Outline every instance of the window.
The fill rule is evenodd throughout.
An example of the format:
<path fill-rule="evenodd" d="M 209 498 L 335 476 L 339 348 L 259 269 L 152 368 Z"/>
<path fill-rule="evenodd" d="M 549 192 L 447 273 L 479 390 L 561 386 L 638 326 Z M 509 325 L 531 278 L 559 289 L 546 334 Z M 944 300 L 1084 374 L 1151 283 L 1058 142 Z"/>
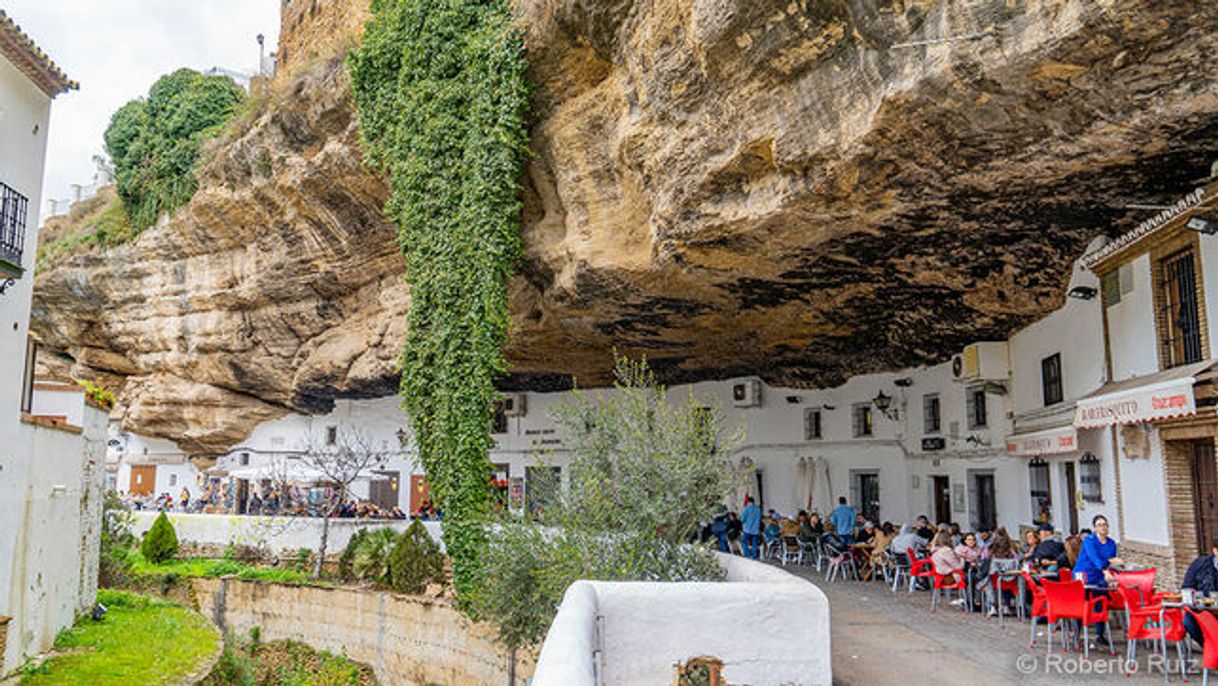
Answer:
<path fill-rule="evenodd" d="M 806 409 L 804 413 L 804 439 L 809 440 L 822 439 L 821 409 L 817 408 L 815 409 Z"/>
<path fill-rule="evenodd" d="M 1086 453 L 1080 460 L 1080 488 L 1084 501 L 1099 503 L 1103 502 L 1101 483 L 1101 476 L 1100 461 L 1094 454 Z"/>
<path fill-rule="evenodd" d="M 872 409 L 870 403 L 858 403 L 853 406 L 852 418 L 853 420 L 853 435 L 856 437 L 864 437 L 872 435 Z"/>
<path fill-rule="evenodd" d="M 1159 329 L 1161 359 L 1164 369 L 1200 361 L 1203 357 L 1194 254 L 1190 248 L 1174 253 L 1159 261 L 1159 284 L 1157 321 Z"/>
<path fill-rule="evenodd" d="M 986 393 L 984 387 L 968 389 L 966 398 L 967 402 L 968 429 L 985 428 L 987 425 L 987 420 Z"/>
<path fill-rule="evenodd" d="M 1052 523 L 1052 506 L 1049 469 L 1048 465 L 1044 460 L 1037 459 L 1029 463 L 1029 476 L 1031 503 L 1031 510 L 1034 516 L 1034 521 Z"/>
<path fill-rule="evenodd" d="M 1102 275 L 1101 282 L 1102 301 L 1105 308 L 1119 303 L 1121 299 L 1119 272 L 1118 270 L 1114 270 Z"/>
<path fill-rule="evenodd" d="M 248 452 L 242 452 L 239 457 L 239 466 L 248 466 L 250 462 L 250 456 Z"/>
<path fill-rule="evenodd" d="M 491 434 L 506 434 L 508 431 L 508 419 L 506 413 L 506 406 L 504 400 L 496 401 L 493 414 Z"/>
<path fill-rule="evenodd" d="M 169 486 L 174 488 L 177 484 L 177 474 L 169 474 Z"/>
<path fill-rule="evenodd" d="M 328 426 L 326 429 L 326 445 L 331 446 L 336 445 L 337 441 L 337 426 Z"/>
<path fill-rule="evenodd" d="M 938 394 L 929 394 L 923 396 L 923 413 L 924 433 L 929 434 L 937 434 L 941 431 L 940 400 Z"/>
<path fill-rule="evenodd" d="M 862 514 L 865 519 L 875 522 L 880 522 L 880 490 L 879 475 L 877 471 L 851 471 L 851 501 L 856 507 L 858 512 Z"/>
<path fill-rule="evenodd" d="M 1063 390 L 1061 360 L 1060 353 L 1056 353 L 1043 359 L 1041 364 L 1042 370 L 1042 388 L 1044 405 L 1049 406 L 1063 401 Z"/>
<path fill-rule="evenodd" d="M 24 373 L 20 408 L 20 412 L 28 414 L 32 412 L 33 389 L 35 374 L 35 368 L 37 352 L 37 342 L 32 338 L 27 338 Z"/>

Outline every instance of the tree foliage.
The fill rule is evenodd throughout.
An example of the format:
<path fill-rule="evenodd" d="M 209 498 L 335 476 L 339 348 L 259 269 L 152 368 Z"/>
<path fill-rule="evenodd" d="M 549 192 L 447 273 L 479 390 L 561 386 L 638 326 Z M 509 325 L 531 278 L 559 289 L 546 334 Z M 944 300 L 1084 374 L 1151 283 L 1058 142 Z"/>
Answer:
<path fill-rule="evenodd" d="M 162 563 L 174 558 L 178 551 L 179 544 L 174 527 L 164 512 L 161 512 L 145 535 L 141 543 L 140 552 L 146 560 L 155 564 Z"/>
<path fill-rule="evenodd" d="M 188 201 L 196 191 L 195 167 L 203 140 L 212 135 L 225 123 L 245 96 L 243 89 L 226 76 L 208 76 L 183 68 L 162 77 L 154 83 L 147 97 L 131 100 L 114 113 L 104 135 L 106 150 L 113 162 L 118 193 L 126 208 L 128 217 L 137 231 L 154 223 L 160 214 L 175 209 Z"/>
<path fill-rule="evenodd" d="M 502 349 L 508 331 L 508 283 L 520 254 L 520 179 L 527 154 L 526 116 L 529 94 L 522 36 L 513 23 L 508 0 L 374 0 L 362 46 L 350 55 L 349 62 L 367 162 L 389 175 L 393 195 L 385 211 L 399 225 L 399 241 L 406 258 L 412 304 L 401 362 L 403 399 L 433 495 L 445 511 L 445 541 L 454 566 L 454 586 L 462 605 L 472 591 L 478 555 L 485 544 L 484 524 L 491 500 L 488 486 L 491 410 L 498 397 L 495 384 L 505 371 Z"/>
<path fill-rule="evenodd" d="M 617 382 L 612 393 L 576 392 L 574 400 L 555 409 L 553 418 L 569 437 L 571 453 L 567 487 L 548 494 L 548 507 L 526 519 L 506 522 L 495 529 L 485 554 L 474 602 L 479 614 L 494 623 L 509 649 L 539 642 L 569 584 L 577 579 L 678 581 L 718 579 L 722 574 L 710 550 L 692 543 L 701 522 L 710 520 L 738 482 L 727 458 L 742 436 L 724 431 L 723 417 L 690 394 L 681 404 L 669 402 L 666 389 L 656 383 L 645 363 L 618 358 L 616 365 Z"/>
<path fill-rule="evenodd" d="M 389 567 L 391 587 L 396 591 L 411 594 L 423 593 L 429 583 L 443 584 L 445 580 L 444 565 L 444 556 L 439 546 L 432 538 L 420 521 L 415 520 L 397 539 L 391 553 L 391 558 Z"/>

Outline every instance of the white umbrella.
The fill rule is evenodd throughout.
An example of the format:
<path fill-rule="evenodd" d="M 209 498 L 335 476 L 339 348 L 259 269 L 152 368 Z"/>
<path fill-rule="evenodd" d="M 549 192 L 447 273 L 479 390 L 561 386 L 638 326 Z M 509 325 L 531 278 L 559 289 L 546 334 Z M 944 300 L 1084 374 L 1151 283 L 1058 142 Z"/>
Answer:
<path fill-rule="evenodd" d="M 813 490 L 813 486 L 815 479 L 815 468 L 814 459 L 807 457 L 800 457 L 798 463 L 797 475 L 798 482 L 797 486 L 798 490 L 798 497 L 799 509 L 810 509 Z"/>
<path fill-rule="evenodd" d="M 823 457 L 817 457 L 814 461 L 814 480 L 812 492 L 812 506 L 820 511 L 823 517 L 833 510 L 832 489 L 829 472 L 829 461 Z"/>

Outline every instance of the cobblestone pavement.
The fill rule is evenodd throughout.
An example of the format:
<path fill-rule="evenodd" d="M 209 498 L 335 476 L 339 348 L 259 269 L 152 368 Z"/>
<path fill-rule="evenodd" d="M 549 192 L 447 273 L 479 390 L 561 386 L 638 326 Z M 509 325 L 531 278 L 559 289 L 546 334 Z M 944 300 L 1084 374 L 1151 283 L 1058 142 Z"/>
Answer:
<path fill-rule="evenodd" d="M 1000 629 L 997 618 L 986 618 L 982 613 L 965 613 L 958 607 L 941 604 L 936 615 L 930 615 L 930 592 L 922 591 L 894 593 L 881 582 L 836 581 L 830 584 L 812 567 L 792 565 L 784 569 L 808 579 L 824 591 L 830 601 L 834 683 L 843 686 L 913 683 L 925 682 L 978 685 L 1102 683 L 1165 684 L 1160 658 L 1142 644 L 1138 648 L 1137 672 L 1130 679 L 1121 672 L 1125 646 L 1123 630 L 1115 628 L 1118 657 L 1112 657 L 1103 649 L 1092 649 L 1089 662 L 1077 653 L 1056 652 L 1046 658 L 1044 627 L 1039 627 L 1036 648 L 1029 648 L 1029 624 L 1008 616 Z M 1173 661 L 1173 683 L 1180 683 L 1173 645 L 1167 646 Z M 1200 680 L 1200 674 L 1190 674 L 1190 682 Z M 1199 666 L 1200 650 L 1193 651 Z"/>

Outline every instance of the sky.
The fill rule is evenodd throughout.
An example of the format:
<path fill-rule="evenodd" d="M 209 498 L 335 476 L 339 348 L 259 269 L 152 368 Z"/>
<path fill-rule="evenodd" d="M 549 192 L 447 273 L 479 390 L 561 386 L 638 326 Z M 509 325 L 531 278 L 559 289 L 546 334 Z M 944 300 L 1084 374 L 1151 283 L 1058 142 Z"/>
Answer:
<path fill-rule="evenodd" d="M 145 95 L 156 78 L 184 66 L 200 70 L 216 66 L 252 73 L 258 65 L 257 34 L 264 33 L 268 52 L 274 51 L 279 29 L 279 0 L 0 0 L 0 7 L 74 80 L 80 82 L 80 89 L 57 96 L 52 105 L 43 199 L 68 197 L 70 183 L 90 184 L 95 168 L 91 156 L 103 153 L 103 133 L 113 112 L 129 100 Z"/>

